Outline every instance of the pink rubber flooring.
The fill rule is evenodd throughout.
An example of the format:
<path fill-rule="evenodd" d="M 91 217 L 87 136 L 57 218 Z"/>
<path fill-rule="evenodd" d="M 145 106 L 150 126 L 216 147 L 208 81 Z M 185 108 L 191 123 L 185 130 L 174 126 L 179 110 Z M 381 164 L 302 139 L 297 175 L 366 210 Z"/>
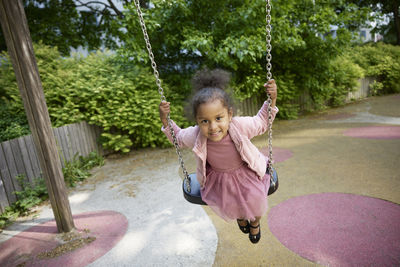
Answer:
<path fill-rule="evenodd" d="M 293 154 L 290 150 L 277 147 L 274 147 L 273 150 L 273 159 L 274 163 L 282 162 L 292 157 L 293 155 Z M 269 153 L 267 148 L 265 147 L 264 147 L 259 150 L 263 153 L 263 154 L 268 156 Z"/>
<path fill-rule="evenodd" d="M 94 212 L 89 212 L 78 214 L 73 216 L 75 226 L 78 231 L 82 231 L 89 228 L 90 232 L 86 235 L 96 237 L 96 240 L 80 248 L 62 255 L 56 258 L 44 259 L 40 260 L 36 256 L 38 253 L 54 249 L 59 244 L 55 239 L 57 232 L 56 222 L 53 220 L 34 226 L 20 233 L 1 244 L 0 245 L 0 265 L 3 267 L 16 266 L 25 262 L 25 266 L 38 266 L 42 267 L 47 266 L 66 266 L 70 267 L 81 266 L 85 266 L 90 263 L 101 257 L 118 243 L 122 238 L 127 230 L 128 222 L 125 216 L 120 213 L 112 211 L 98 211 Z"/>
<path fill-rule="evenodd" d="M 400 139 L 400 126 L 369 126 L 367 127 L 363 127 L 351 128 L 347 130 L 342 133 L 346 136 L 354 137 L 358 138 L 375 139 Z"/>
<path fill-rule="evenodd" d="M 269 229 L 284 246 L 301 256 L 313 262 L 325 265 L 334 266 L 400 266 L 400 205 L 380 199 L 356 195 L 340 193 L 320 193 L 292 198 L 281 203 L 271 209 L 268 215 Z"/>

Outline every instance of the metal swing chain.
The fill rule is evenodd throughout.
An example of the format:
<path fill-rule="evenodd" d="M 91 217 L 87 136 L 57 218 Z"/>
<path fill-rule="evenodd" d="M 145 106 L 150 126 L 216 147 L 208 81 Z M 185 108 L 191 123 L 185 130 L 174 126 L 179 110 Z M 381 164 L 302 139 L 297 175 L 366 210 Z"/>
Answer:
<path fill-rule="evenodd" d="M 167 101 L 159 78 L 159 74 L 152 50 L 143 16 L 140 6 L 139 0 L 134 0 L 136 8 L 140 22 L 149 57 L 158 88 L 158 93 L 159 91 L 161 101 Z M 271 49 L 272 49 L 271 42 L 271 7 L 270 0 L 266 0 L 266 37 L 267 49 L 266 60 L 267 82 L 272 78 L 271 68 L 272 70 L 271 58 L 272 60 Z M 169 113 L 167 118 L 170 131 L 179 161 L 184 177 L 187 188 L 189 193 L 191 191 L 190 184 L 190 178 L 188 173 L 184 164 L 183 158 L 174 132 L 172 126 L 172 124 Z M 272 101 L 268 93 L 267 103 L 268 101 L 268 145 L 269 149 L 268 170 L 271 176 L 272 174 L 272 126 L 271 105 Z"/>
<path fill-rule="evenodd" d="M 159 76 L 159 72 L 158 72 L 156 63 L 154 59 L 154 54 L 153 54 L 151 45 L 144 20 L 143 18 L 143 14 L 141 10 L 139 0 L 134 0 L 134 1 L 140 22 L 148 54 L 156 81 L 158 87 L 158 91 L 160 95 L 160 101 L 166 101 L 166 100 Z M 173 139 L 173 144 L 174 144 L 179 161 L 184 177 L 188 192 L 192 191 L 191 190 L 190 183 L 190 178 L 185 166 L 181 152 L 173 129 L 172 124 L 169 113 L 167 117 L 169 127 L 170 129 L 170 133 Z"/>
<path fill-rule="evenodd" d="M 271 33 L 271 5 L 270 0 L 266 0 L 266 48 L 267 52 L 266 57 L 266 69 L 267 73 L 266 75 L 267 81 L 271 80 L 272 76 L 271 70 L 272 68 L 271 59 L 272 61 L 271 49 L 272 51 L 271 38 L 272 40 Z M 268 167 L 268 171 L 271 177 L 272 177 L 273 173 L 272 168 L 272 156 L 273 158 L 272 149 L 272 117 L 271 113 L 272 111 L 271 106 L 272 102 L 271 98 L 269 94 L 266 95 L 268 95 L 267 99 L 268 105 L 268 146 L 269 150 Z M 275 186 L 275 184 L 271 178 L 272 185 Z"/>

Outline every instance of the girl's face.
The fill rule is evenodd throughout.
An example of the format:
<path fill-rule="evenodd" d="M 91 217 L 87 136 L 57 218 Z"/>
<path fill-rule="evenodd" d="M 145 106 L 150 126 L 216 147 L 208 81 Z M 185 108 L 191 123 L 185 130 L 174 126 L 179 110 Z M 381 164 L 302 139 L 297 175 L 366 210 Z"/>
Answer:
<path fill-rule="evenodd" d="M 211 141 L 219 141 L 227 135 L 230 123 L 233 115 L 233 111 L 224 106 L 220 99 L 213 100 L 215 101 L 200 104 L 197 110 L 196 121 L 200 128 L 201 134 Z"/>

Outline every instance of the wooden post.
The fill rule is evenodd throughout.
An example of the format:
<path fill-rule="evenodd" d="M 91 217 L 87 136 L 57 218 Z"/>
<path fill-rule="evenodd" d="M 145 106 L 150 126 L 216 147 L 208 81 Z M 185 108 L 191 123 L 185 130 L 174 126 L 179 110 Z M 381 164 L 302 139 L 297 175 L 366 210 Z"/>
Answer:
<path fill-rule="evenodd" d="M 46 102 L 37 66 L 27 21 L 21 0 L 0 0 L 0 20 L 7 46 L 9 54 L 11 58 L 17 81 L 36 149 L 38 153 L 39 162 L 45 178 L 50 200 L 57 226 L 59 232 L 70 232 L 74 227 L 72 216 L 62 171 L 61 165 L 51 124 Z"/>

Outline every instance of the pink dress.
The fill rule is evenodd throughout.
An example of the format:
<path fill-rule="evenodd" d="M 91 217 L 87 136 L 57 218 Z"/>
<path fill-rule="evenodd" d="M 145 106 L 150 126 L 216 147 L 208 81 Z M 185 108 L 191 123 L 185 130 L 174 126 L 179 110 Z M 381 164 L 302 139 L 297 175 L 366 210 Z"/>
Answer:
<path fill-rule="evenodd" d="M 267 195 L 270 181 L 269 176 L 265 175 L 261 181 L 255 172 L 249 168 L 242 159 L 233 142 L 229 134 L 228 135 L 218 142 L 207 140 L 207 157 L 206 174 L 207 176 L 206 183 L 201 191 L 202 199 L 221 217 L 227 221 L 238 219 L 246 219 L 253 220 L 257 217 L 261 217 L 267 212 L 268 208 Z"/>

